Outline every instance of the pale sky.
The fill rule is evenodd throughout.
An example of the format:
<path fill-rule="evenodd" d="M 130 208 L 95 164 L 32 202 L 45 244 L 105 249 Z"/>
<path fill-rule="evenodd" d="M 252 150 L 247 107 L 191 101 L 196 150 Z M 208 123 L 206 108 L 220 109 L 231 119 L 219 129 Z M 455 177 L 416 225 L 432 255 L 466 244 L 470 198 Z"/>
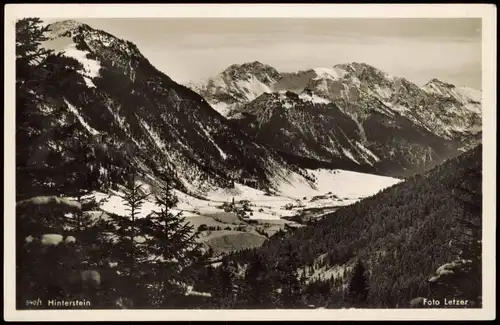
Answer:
<path fill-rule="evenodd" d="M 289 72 L 319 67 L 330 67 L 338 63 L 363 62 L 372 65 L 392 75 L 404 77 L 420 85 L 434 78 L 455 84 L 481 88 L 481 19 L 469 18 L 462 19 L 450 18 L 428 19 L 416 18 L 410 19 L 330 18 L 291 19 L 287 18 L 144 18 L 82 19 L 74 18 L 95 28 L 104 30 L 116 36 L 133 42 L 154 66 L 179 83 L 185 83 L 216 75 L 231 64 L 258 61 L 272 66 L 281 72 Z"/>

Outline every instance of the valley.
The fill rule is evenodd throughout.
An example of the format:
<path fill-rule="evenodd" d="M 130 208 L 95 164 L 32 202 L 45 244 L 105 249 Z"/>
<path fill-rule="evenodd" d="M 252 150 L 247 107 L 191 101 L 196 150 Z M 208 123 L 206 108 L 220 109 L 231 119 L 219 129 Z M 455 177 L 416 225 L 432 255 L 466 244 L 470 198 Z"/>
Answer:
<path fill-rule="evenodd" d="M 178 204 L 171 212 L 175 214 L 180 213 L 197 230 L 201 230 L 200 241 L 213 248 L 215 253 L 225 253 L 249 248 L 260 247 L 266 239 L 280 230 L 301 227 L 341 206 L 347 206 L 400 182 L 402 180 L 392 178 L 340 170 L 308 170 L 311 174 L 315 175 L 320 181 L 313 187 L 306 183 L 300 183 L 300 178 L 280 184 L 281 192 L 273 194 L 268 193 L 240 184 L 236 184 L 234 189 L 219 189 L 209 193 L 204 199 L 196 198 L 176 190 L 175 194 L 179 200 Z M 111 191 L 111 194 L 99 193 L 94 193 L 97 202 L 102 203 L 99 210 L 124 216 L 128 214 L 122 192 Z M 150 197 L 141 208 L 140 216 L 145 217 L 153 211 L 159 210 Z M 360 188 L 359 184 L 364 182 L 371 185 Z M 219 249 L 222 244 L 223 248 Z"/>

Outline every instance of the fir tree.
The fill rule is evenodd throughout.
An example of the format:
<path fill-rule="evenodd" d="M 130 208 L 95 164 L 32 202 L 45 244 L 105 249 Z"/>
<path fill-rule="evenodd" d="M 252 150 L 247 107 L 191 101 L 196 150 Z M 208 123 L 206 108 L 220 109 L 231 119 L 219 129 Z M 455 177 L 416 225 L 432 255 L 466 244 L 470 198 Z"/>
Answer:
<path fill-rule="evenodd" d="M 235 266 L 227 259 L 223 259 L 222 263 L 215 272 L 213 282 L 212 296 L 215 307 L 223 309 L 227 309 L 235 307 L 235 301 L 237 293 L 235 281 L 236 279 L 235 270 Z"/>
<path fill-rule="evenodd" d="M 78 122 L 62 127 L 53 122 L 67 117 L 59 98 L 62 83 L 70 80 L 76 84 L 78 79 L 82 85 L 84 79 L 76 72 L 84 67 L 75 59 L 63 56 L 62 53 L 54 54 L 52 50 L 48 50 L 41 47 L 41 43 L 47 40 L 45 34 L 48 30 L 48 26 L 42 27 L 40 18 L 27 18 L 16 21 L 16 153 L 17 199 L 24 199 L 38 195 L 57 195 L 63 193 L 62 182 L 68 178 L 68 173 L 83 172 L 71 163 L 62 167 L 61 163 L 65 158 L 65 153 L 48 147 L 48 142 L 52 141 L 63 145 L 72 141 Z M 50 113 L 43 112 L 40 108 L 48 105 L 51 109 Z"/>
<path fill-rule="evenodd" d="M 250 263 L 245 273 L 243 291 L 241 294 L 240 302 L 243 303 L 244 308 L 270 308 L 275 301 L 274 296 L 275 288 L 270 276 L 270 270 L 268 269 L 267 262 L 262 256 L 257 253 L 251 258 Z"/>
<path fill-rule="evenodd" d="M 290 243 L 286 247 L 285 256 L 284 260 L 279 262 L 277 269 L 278 269 L 279 279 L 281 290 L 280 295 L 280 299 L 281 305 L 285 308 L 295 308 L 299 304 L 301 297 L 301 286 L 298 271 L 298 259 L 297 254 L 292 247 Z"/>
<path fill-rule="evenodd" d="M 148 194 L 143 193 L 141 184 L 136 184 L 136 175 L 133 170 L 129 175 L 127 185 L 124 190 L 125 194 L 121 196 L 125 203 L 128 216 L 122 216 L 114 214 L 110 214 L 111 219 L 108 223 L 115 228 L 114 232 L 115 240 L 110 257 L 119 264 L 117 268 L 120 273 L 119 287 L 118 294 L 131 300 L 135 308 L 145 303 L 147 296 L 145 285 L 140 279 L 144 270 L 139 268 L 140 264 L 146 260 L 145 242 L 145 238 L 139 225 L 139 214 Z"/>
<path fill-rule="evenodd" d="M 353 269 L 353 273 L 352 277 L 348 286 L 348 291 L 347 295 L 349 303 L 356 307 L 360 308 L 365 306 L 368 298 L 369 292 L 369 280 L 364 266 L 361 260 L 358 260 Z"/>
<path fill-rule="evenodd" d="M 84 294 L 78 287 L 68 287 L 72 272 L 81 270 L 83 266 L 89 264 L 87 245 L 80 240 L 68 226 L 68 222 L 64 215 L 69 213 L 74 214 L 80 213 L 81 206 L 70 200 L 53 197 L 38 197 L 18 202 L 16 211 L 19 224 L 16 228 L 16 236 L 18 240 L 16 245 L 17 271 L 16 281 L 18 281 L 17 293 L 18 297 L 34 295 L 46 299 L 68 299 L 80 297 Z M 45 234 L 52 234 L 60 236 L 63 241 L 54 246 L 42 244 L 41 240 Z M 90 295 L 86 299 L 93 299 Z"/>
<path fill-rule="evenodd" d="M 29 206 L 38 206 L 32 211 L 16 210 L 19 223 L 17 230 L 19 239 L 23 240 L 28 236 L 34 238 L 34 242 L 18 244 L 18 278 L 24 284 L 20 286 L 20 293 L 37 292 L 48 299 L 82 297 L 85 293 L 78 286 L 69 287 L 65 284 L 70 278 L 69 271 L 79 271 L 87 267 L 102 265 L 102 224 L 95 221 L 90 214 L 84 214 L 86 210 L 99 208 L 91 193 L 95 188 L 93 183 L 95 177 L 88 168 L 92 159 L 85 150 L 81 150 L 77 147 L 69 146 L 59 151 L 37 156 L 33 149 L 39 149 L 47 139 L 72 139 L 74 127 L 55 129 L 49 127 L 43 135 L 26 140 L 31 142 L 20 144 L 25 148 L 30 148 L 28 156 L 23 157 L 24 161 L 18 161 L 17 168 L 18 175 L 17 188 L 22 187 L 22 193 L 17 193 L 19 198 L 38 196 Z M 61 244 L 56 247 L 41 247 L 38 240 L 44 233 L 60 234 L 69 239 L 68 245 Z M 24 114 L 26 124 L 22 124 L 20 132 L 25 136 L 33 125 L 31 120 L 43 118 L 35 115 Z M 74 156 L 79 168 L 74 168 L 75 162 L 55 155 L 64 155 L 67 148 L 78 155 Z M 78 210 L 70 200 L 48 195 L 77 197 Z M 87 292 L 86 299 L 91 299 L 94 304 L 98 301 L 92 296 L 95 292 Z M 36 111 L 36 107 L 20 106 L 21 113 L 28 108 Z M 25 289 L 25 284 L 34 285 L 39 289 Z M 69 212 L 60 207 L 65 205 L 71 208 Z M 28 160 L 36 164 L 25 164 Z M 30 202 L 30 198 L 19 203 Z M 32 69 L 40 69 L 37 65 Z"/>
<path fill-rule="evenodd" d="M 48 26 L 42 27 L 42 22 L 40 18 L 24 18 L 17 21 L 15 26 L 16 32 L 16 74 L 18 82 L 32 82 L 36 84 L 43 80 L 43 72 L 32 68 L 42 67 L 44 61 L 48 55 L 53 53 L 53 51 L 41 47 L 40 44 L 48 39 L 45 33 L 48 31 Z"/>
<path fill-rule="evenodd" d="M 28 163 L 33 155 L 33 150 L 37 147 L 35 140 L 43 135 L 42 130 L 50 129 L 47 119 L 42 115 L 38 108 L 42 101 L 42 98 L 36 94 L 44 78 L 43 67 L 46 57 L 53 52 L 40 47 L 42 42 L 47 40 L 45 33 L 48 29 L 41 27 L 41 20 L 38 18 L 26 18 L 16 21 L 16 142 L 16 195 L 18 200 L 40 195 L 31 189 L 33 185 L 31 171 L 33 168 L 29 168 Z M 43 166 L 44 161 L 40 161 L 38 166 Z"/>
<path fill-rule="evenodd" d="M 201 250 L 201 246 L 197 241 L 198 235 L 193 226 L 187 222 L 181 213 L 173 213 L 172 209 L 177 205 L 178 201 L 172 190 L 171 185 L 167 182 L 167 186 L 160 186 L 159 195 L 155 196 L 156 205 L 159 206 L 159 211 L 154 211 L 141 223 L 142 231 L 148 238 L 146 242 L 147 255 L 153 258 L 150 262 L 150 268 L 153 275 L 155 292 L 154 305 L 160 307 L 175 307 L 185 295 L 187 286 L 194 284 L 194 277 L 197 266 L 201 268 L 203 264 L 202 260 L 206 257 Z"/>

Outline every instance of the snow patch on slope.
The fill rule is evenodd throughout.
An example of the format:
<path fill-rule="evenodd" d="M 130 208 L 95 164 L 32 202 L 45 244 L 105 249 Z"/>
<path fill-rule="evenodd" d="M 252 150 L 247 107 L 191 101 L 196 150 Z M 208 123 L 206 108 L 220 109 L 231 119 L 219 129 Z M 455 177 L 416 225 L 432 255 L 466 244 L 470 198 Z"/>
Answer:
<path fill-rule="evenodd" d="M 381 98 L 386 100 L 391 98 L 393 92 L 390 88 L 384 87 L 380 87 L 379 85 L 375 85 L 374 88 L 375 88 L 373 92 L 375 95 L 380 97 Z"/>
<path fill-rule="evenodd" d="M 222 150 L 213 139 L 211 135 L 209 133 L 205 128 L 204 126 L 199 123 L 198 124 L 204 133 L 204 134 L 208 140 L 212 143 L 219 152 L 220 156 L 225 160 L 227 158 L 227 154 L 223 151 Z"/>
<path fill-rule="evenodd" d="M 432 80 L 421 88 L 428 93 L 437 94 L 445 97 L 454 98 L 463 104 L 469 104 L 474 103 L 478 106 L 482 100 L 482 91 L 466 86 L 460 86 L 456 87 L 442 82 L 438 80 Z"/>
<path fill-rule="evenodd" d="M 90 126 L 83 118 L 76 108 L 70 103 L 65 99 L 64 100 L 69 110 L 70 111 L 75 115 L 80 122 L 85 128 L 88 131 L 93 135 L 99 134 L 99 132 Z"/>
<path fill-rule="evenodd" d="M 381 160 L 372 152 L 367 148 L 360 143 L 358 142 L 356 142 L 357 147 L 372 158 L 377 162 Z"/>
<path fill-rule="evenodd" d="M 232 109 L 232 105 L 228 104 L 229 103 L 219 102 L 215 103 L 211 102 L 213 103 L 209 103 L 212 108 L 220 114 L 225 117 L 230 113 Z"/>
<path fill-rule="evenodd" d="M 352 266 L 348 266 L 344 264 L 340 265 L 330 266 L 324 266 L 318 269 L 314 269 L 312 274 L 310 274 L 306 279 L 306 283 L 309 283 L 320 280 L 324 280 L 333 278 L 336 279 L 340 278 L 344 278 L 344 275 L 348 275 L 352 270 Z M 300 268 L 298 271 L 300 275 L 305 272 L 305 268 Z"/>
<path fill-rule="evenodd" d="M 350 151 L 344 148 L 342 148 L 342 150 L 345 156 L 346 156 L 353 161 L 358 164 L 360 164 L 354 157 Z"/>
<path fill-rule="evenodd" d="M 458 93 L 459 93 L 463 96 L 469 99 L 480 103 L 482 100 L 482 93 L 480 90 L 474 89 L 470 87 L 466 86 L 459 86 L 461 87 L 457 87 Z"/>
<path fill-rule="evenodd" d="M 153 140 L 156 145 L 160 150 L 164 150 L 166 149 L 166 145 L 161 141 L 161 139 L 157 133 L 146 123 L 142 120 L 140 120 L 140 122 L 141 124 Z"/>
<path fill-rule="evenodd" d="M 98 77 L 101 66 L 99 61 L 87 58 L 87 52 L 80 50 L 76 48 L 76 44 L 72 44 L 64 50 L 64 55 L 75 59 L 83 65 L 85 73 L 83 75 L 84 79 L 86 83 L 89 88 L 95 88 L 96 86 L 92 83 L 92 78 Z"/>
<path fill-rule="evenodd" d="M 406 107 L 399 104 L 394 104 L 391 102 L 384 102 L 385 105 L 389 108 L 400 113 L 405 116 L 407 115 L 404 113 L 410 113 L 410 109 Z"/>
<path fill-rule="evenodd" d="M 344 70 L 337 67 L 333 67 L 335 68 L 316 68 L 312 70 L 317 74 L 317 76 L 314 80 L 323 79 L 337 80 L 343 77 L 347 72 Z"/>
<path fill-rule="evenodd" d="M 120 191 L 111 191 L 110 194 L 107 194 L 99 192 L 94 192 L 96 202 L 101 204 L 100 208 L 105 212 L 114 214 L 122 216 L 128 216 L 130 213 L 129 209 L 127 205 L 125 205 L 126 201 L 123 199 L 124 193 Z M 141 208 L 138 212 L 137 217 L 140 218 L 144 218 L 148 216 L 152 211 L 159 212 L 161 208 L 154 202 L 152 197 L 149 197 L 144 203 Z M 183 211 L 183 216 L 188 217 L 193 216 L 193 214 Z M 171 210 L 174 214 L 182 211 L 178 208 L 176 208 Z"/>
<path fill-rule="evenodd" d="M 259 96 L 264 93 L 272 93 L 272 90 L 265 84 L 260 81 L 253 75 L 247 80 L 239 80 L 236 82 L 236 86 L 241 89 L 244 93 L 248 102 L 251 101 Z"/>
<path fill-rule="evenodd" d="M 300 99 L 314 103 L 322 104 L 326 104 L 330 103 L 330 101 L 313 93 L 312 94 L 302 93 L 299 96 Z"/>

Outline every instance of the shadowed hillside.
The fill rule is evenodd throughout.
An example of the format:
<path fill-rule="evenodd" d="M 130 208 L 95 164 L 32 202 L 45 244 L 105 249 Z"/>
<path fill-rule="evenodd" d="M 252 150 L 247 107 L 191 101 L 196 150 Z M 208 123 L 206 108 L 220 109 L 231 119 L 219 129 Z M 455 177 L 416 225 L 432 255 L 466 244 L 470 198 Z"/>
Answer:
<path fill-rule="evenodd" d="M 263 249 L 242 251 L 231 257 L 241 263 L 252 259 L 253 254 L 262 255 L 270 261 L 283 261 L 285 248 L 291 246 L 297 255 L 298 263 L 307 275 L 309 284 L 314 283 L 329 282 L 328 297 L 323 303 L 336 306 L 343 306 L 343 275 L 347 275 L 356 258 L 364 260 L 370 273 L 370 286 L 372 294 L 368 298 L 370 307 L 407 307 L 410 300 L 417 296 L 428 296 L 430 292 L 427 281 L 438 267 L 454 258 L 451 242 L 463 229 L 456 219 L 464 214 L 464 203 L 455 196 L 460 187 L 479 194 L 474 203 L 480 206 L 481 182 L 482 146 L 480 145 L 460 156 L 446 162 L 424 175 L 418 175 L 382 191 L 375 195 L 350 206 L 344 207 L 323 218 L 313 225 L 298 229 L 291 233 L 276 235 L 263 245 Z M 481 209 L 475 212 L 466 214 L 466 218 L 474 224 L 481 224 Z M 319 294 L 317 290 L 309 298 L 313 300 Z"/>

